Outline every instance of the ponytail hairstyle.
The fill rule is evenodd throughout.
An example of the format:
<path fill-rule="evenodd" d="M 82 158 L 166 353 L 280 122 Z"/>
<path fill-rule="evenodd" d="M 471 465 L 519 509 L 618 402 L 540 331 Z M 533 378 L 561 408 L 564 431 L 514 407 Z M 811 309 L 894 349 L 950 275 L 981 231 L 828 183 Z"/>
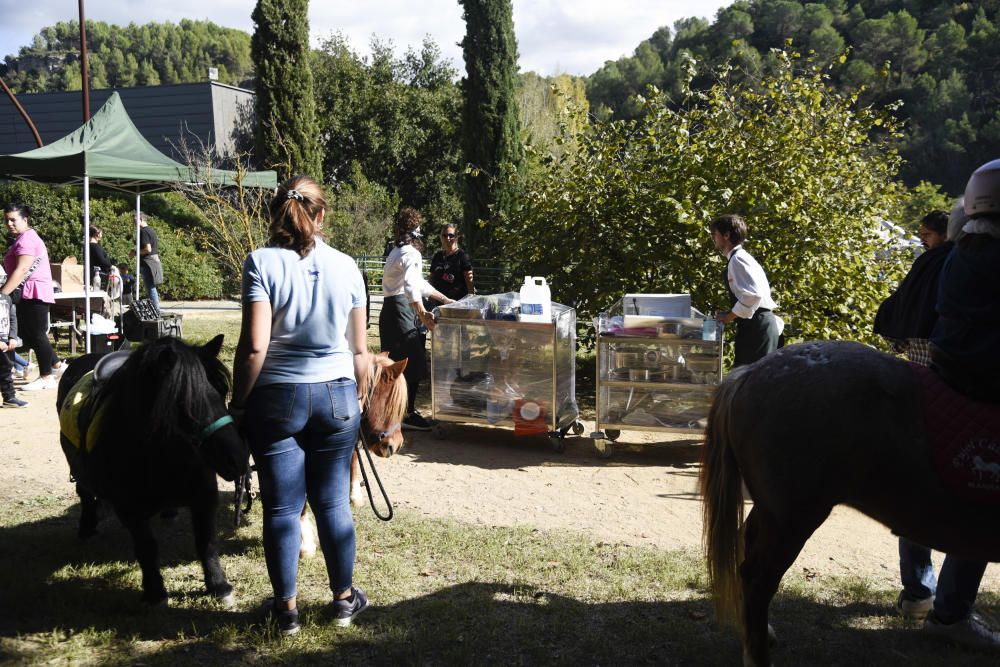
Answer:
<path fill-rule="evenodd" d="M 304 175 L 299 175 L 291 178 L 279 186 L 269 205 L 270 220 L 268 246 L 294 250 L 303 257 L 307 256 L 315 246 L 314 237 L 319 233 L 320 215 L 325 211 L 327 204 L 322 188 L 311 177 Z"/>
<path fill-rule="evenodd" d="M 394 242 L 396 246 L 411 245 L 422 254 L 424 247 L 421 240 L 422 236 L 418 231 L 422 223 L 422 216 L 415 208 L 404 206 L 399 209 L 394 219 Z"/>

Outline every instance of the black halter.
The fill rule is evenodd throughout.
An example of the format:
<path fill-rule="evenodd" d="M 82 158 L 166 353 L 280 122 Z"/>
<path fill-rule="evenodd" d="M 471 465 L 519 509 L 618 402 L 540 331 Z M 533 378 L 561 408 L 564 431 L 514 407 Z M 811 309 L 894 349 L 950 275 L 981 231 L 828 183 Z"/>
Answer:
<path fill-rule="evenodd" d="M 362 426 L 359 430 L 359 438 L 355 445 L 359 466 L 372 510 L 376 517 L 383 521 L 388 521 L 393 518 L 394 512 L 391 502 L 375 468 L 370 449 L 370 439 L 376 444 L 383 444 L 392 435 L 401 429 L 401 421 L 380 432 L 366 432 L 365 419 L 374 395 L 375 381 L 377 370 L 373 364 L 366 398 L 362 413 Z M 362 449 L 366 457 L 374 478 L 385 501 L 388 511 L 386 515 L 382 515 L 376 506 L 361 454 Z"/>

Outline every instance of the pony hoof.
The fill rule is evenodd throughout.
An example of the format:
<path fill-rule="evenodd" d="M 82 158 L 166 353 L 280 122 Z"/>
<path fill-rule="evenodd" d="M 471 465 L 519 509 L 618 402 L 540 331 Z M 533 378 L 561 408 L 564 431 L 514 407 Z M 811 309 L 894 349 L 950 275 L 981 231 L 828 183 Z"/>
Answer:
<path fill-rule="evenodd" d="M 154 598 L 143 595 L 142 602 L 151 608 L 164 608 L 168 607 L 168 597 L 165 595 L 161 597 L 156 597 Z"/>
<path fill-rule="evenodd" d="M 236 600 L 233 591 L 222 595 L 217 595 L 216 599 L 219 605 L 228 610 L 233 610 L 236 606 Z"/>
<path fill-rule="evenodd" d="M 299 556 L 300 560 L 306 560 L 312 558 L 316 553 L 317 549 L 315 544 L 308 545 L 302 544 L 300 548 Z"/>
<path fill-rule="evenodd" d="M 363 494 L 359 493 L 357 494 L 351 494 L 350 499 L 350 503 L 352 507 L 361 507 L 364 503 L 364 498 Z"/>

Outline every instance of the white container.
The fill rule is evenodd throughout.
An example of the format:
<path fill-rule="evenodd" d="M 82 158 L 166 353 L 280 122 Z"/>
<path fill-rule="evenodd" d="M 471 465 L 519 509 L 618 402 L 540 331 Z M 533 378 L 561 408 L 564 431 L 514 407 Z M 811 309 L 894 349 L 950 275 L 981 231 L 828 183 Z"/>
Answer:
<path fill-rule="evenodd" d="M 526 276 L 520 291 L 520 309 L 519 322 L 532 322 L 551 323 L 551 292 L 544 277 L 538 277 Z"/>

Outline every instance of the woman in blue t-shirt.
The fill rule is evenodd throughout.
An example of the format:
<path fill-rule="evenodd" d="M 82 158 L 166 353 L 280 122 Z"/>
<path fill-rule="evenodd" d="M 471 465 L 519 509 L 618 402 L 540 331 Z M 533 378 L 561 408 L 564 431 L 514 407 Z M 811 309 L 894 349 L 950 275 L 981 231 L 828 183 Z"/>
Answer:
<path fill-rule="evenodd" d="M 243 319 L 235 357 L 232 411 L 242 422 L 257 467 L 264 511 L 263 536 L 266 563 L 274 595 L 264 602 L 263 612 L 274 619 L 283 635 L 299 632 L 296 589 L 300 536 L 299 517 L 307 497 L 314 514 L 334 598 L 333 611 L 337 625 L 346 625 L 369 604 L 364 592 L 352 584 L 355 555 L 355 529 L 349 503 L 350 463 L 360 421 L 359 397 L 366 388 L 369 363 L 365 325 L 365 288 L 355 260 L 325 244 L 320 235 L 327 202 L 319 185 L 308 176 L 296 176 L 280 186 L 270 204 L 269 244 L 246 257 L 242 279 Z"/>

